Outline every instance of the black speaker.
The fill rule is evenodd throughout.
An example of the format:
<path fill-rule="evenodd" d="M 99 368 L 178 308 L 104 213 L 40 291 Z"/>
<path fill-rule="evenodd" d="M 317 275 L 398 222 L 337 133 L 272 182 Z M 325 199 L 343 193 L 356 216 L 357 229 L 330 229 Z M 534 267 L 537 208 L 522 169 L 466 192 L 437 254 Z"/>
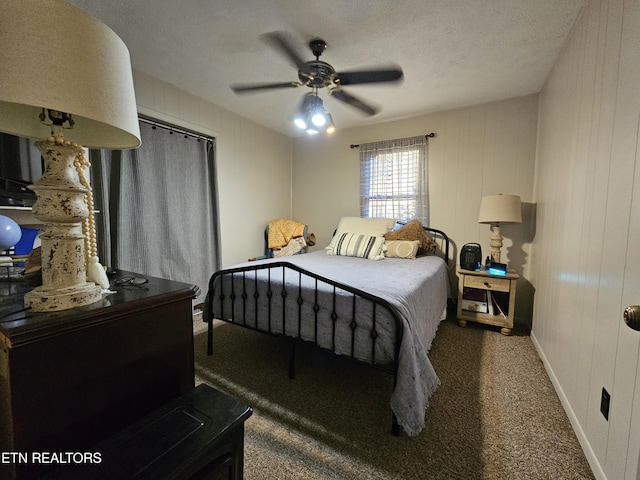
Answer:
<path fill-rule="evenodd" d="M 462 269 L 475 271 L 481 268 L 482 257 L 482 253 L 481 246 L 476 243 L 468 243 L 463 246 L 460 253 L 460 266 Z"/>

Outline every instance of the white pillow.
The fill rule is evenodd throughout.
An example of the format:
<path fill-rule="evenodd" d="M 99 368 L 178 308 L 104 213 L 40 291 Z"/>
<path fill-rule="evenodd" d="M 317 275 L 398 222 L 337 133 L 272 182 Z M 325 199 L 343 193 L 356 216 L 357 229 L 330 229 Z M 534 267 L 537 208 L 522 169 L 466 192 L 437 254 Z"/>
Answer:
<path fill-rule="evenodd" d="M 420 243 L 418 240 L 409 241 L 397 240 L 386 241 L 384 245 L 384 254 L 388 257 L 398 258 L 415 259 Z"/>
<path fill-rule="evenodd" d="M 337 238 L 344 233 L 349 233 L 372 236 L 384 236 L 387 232 L 391 231 L 397 222 L 395 218 L 373 218 L 351 217 L 342 217 L 338 225 L 336 232 L 329 245 L 325 248 L 327 251 L 332 250 Z"/>
<path fill-rule="evenodd" d="M 335 255 L 356 257 L 374 260 L 379 260 L 384 259 L 384 237 L 365 235 L 350 233 L 341 233 L 337 238 L 333 249 L 327 251 L 327 255 Z"/>

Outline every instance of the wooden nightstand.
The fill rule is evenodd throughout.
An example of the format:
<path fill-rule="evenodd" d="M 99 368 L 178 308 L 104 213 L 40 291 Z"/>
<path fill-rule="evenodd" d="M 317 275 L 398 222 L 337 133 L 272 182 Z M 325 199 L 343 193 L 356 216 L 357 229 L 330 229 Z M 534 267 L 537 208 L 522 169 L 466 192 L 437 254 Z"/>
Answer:
<path fill-rule="evenodd" d="M 467 270 L 458 267 L 457 272 L 459 276 L 457 316 L 459 325 L 463 327 L 470 321 L 502 327 L 500 332 L 505 335 L 510 335 L 514 324 L 514 312 L 517 280 L 519 275 L 512 272 L 502 275 L 494 275 L 484 270 L 475 271 Z"/>

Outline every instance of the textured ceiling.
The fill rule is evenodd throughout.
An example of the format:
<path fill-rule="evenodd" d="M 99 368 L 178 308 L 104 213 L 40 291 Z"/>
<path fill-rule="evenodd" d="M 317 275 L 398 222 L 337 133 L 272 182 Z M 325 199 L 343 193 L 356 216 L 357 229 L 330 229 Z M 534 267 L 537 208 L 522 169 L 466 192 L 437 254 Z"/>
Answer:
<path fill-rule="evenodd" d="M 289 32 L 300 41 L 300 54 L 306 59 L 314 59 L 306 45 L 311 38 L 322 37 L 329 46 L 321 58 L 339 71 L 359 69 L 394 63 L 402 67 L 405 79 L 399 84 L 376 84 L 345 87 L 346 91 L 380 107 L 380 114 L 368 117 L 328 96 L 322 89 L 320 95 L 339 128 L 364 125 L 539 92 L 584 2 L 579 0 L 325 0 L 316 2 L 295 0 L 67 0 L 98 17 L 119 34 L 130 49 L 133 68 L 210 101 L 219 106 L 290 136 L 300 135 L 291 122 L 294 111 L 309 88 L 304 87 L 235 96 L 228 85 L 235 83 L 298 81 L 296 70 L 286 59 L 260 39 L 261 34 L 277 30 Z"/>

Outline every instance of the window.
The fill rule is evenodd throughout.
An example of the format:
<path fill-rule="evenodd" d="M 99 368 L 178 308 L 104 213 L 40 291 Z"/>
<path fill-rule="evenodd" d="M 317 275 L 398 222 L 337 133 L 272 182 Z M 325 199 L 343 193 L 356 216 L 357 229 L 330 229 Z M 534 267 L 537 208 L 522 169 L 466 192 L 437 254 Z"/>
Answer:
<path fill-rule="evenodd" d="M 396 218 L 401 222 L 407 222 L 413 219 L 418 219 L 427 227 L 429 222 L 427 170 L 427 138 L 422 136 L 359 145 L 360 147 L 360 171 L 361 175 L 360 198 L 361 217 L 377 217 Z"/>

